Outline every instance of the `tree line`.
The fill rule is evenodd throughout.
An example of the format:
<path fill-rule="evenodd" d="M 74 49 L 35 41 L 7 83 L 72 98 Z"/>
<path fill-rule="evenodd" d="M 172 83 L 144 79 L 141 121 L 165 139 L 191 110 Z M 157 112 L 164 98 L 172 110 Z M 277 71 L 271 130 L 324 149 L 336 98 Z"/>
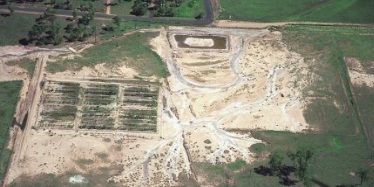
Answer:
<path fill-rule="evenodd" d="M 31 29 L 28 33 L 28 38 L 21 39 L 19 43 L 25 44 L 46 45 L 52 44 L 57 45 L 61 44 L 64 40 L 64 39 L 68 42 L 81 41 L 85 41 L 88 37 L 93 35 L 96 31 L 96 25 L 94 22 L 94 16 L 95 14 L 91 8 L 84 12 L 82 14 L 78 19 L 78 13 L 74 10 L 72 14 L 73 18 L 68 18 L 69 23 L 62 29 L 62 21 L 58 21 L 54 11 L 49 9 L 46 10 L 42 15 L 35 19 L 35 24 L 31 28 Z"/>
<path fill-rule="evenodd" d="M 176 8 L 181 6 L 181 5 L 185 0 L 134 0 L 134 2 L 132 8 L 132 14 L 138 16 L 142 16 L 146 14 L 148 12 L 150 12 L 151 16 L 160 17 L 171 17 L 175 16 L 175 10 Z M 195 0 L 189 1 L 187 6 L 191 8 L 196 4 L 194 3 L 199 3 Z M 201 19 L 203 15 L 202 13 L 194 17 L 197 19 Z M 130 1 L 132 0 L 128 0 L 126 1 Z"/>

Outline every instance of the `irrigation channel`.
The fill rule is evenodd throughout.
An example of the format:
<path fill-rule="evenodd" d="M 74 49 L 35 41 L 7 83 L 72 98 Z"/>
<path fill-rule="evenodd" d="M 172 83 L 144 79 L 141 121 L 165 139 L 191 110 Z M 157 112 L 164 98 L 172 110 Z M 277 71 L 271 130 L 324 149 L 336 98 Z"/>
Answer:
<path fill-rule="evenodd" d="M 277 77 L 282 68 L 276 65 L 271 68 L 268 73 L 267 90 L 263 98 L 253 102 L 234 102 L 220 110 L 215 111 L 208 115 L 200 118 L 190 119 L 186 121 L 180 121 L 177 114 L 172 109 L 173 104 L 172 95 L 179 95 L 182 104 L 178 106 L 178 110 L 184 111 L 187 110 L 191 103 L 191 99 L 188 98 L 185 93 L 189 90 L 198 90 L 202 93 L 217 93 L 240 87 L 244 83 L 252 79 L 241 74 L 239 65 L 243 56 L 246 45 L 257 37 L 250 39 L 243 39 L 236 44 L 236 51 L 232 56 L 230 63 L 231 68 L 236 76 L 236 80 L 224 86 L 218 87 L 197 84 L 185 79 L 175 61 L 171 55 L 164 59 L 167 65 L 171 78 L 176 80 L 184 86 L 184 89 L 172 90 L 164 86 L 162 95 L 166 100 L 167 106 L 163 106 L 163 112 L 166 119 L 167 123 L 172 124 L 176 130 L 174 134 L 165 138 L 152 148 L 148 150 L 144 157 L 131 167 L 127 169 L 119 176 L 115 176 L 110 180 L 119 181 L 125 177 L 137 172 L 138 168 L 148 164 L 150 159 L 161 150 L 168 150 L 163 160 L 162 165 L 163 172 L 169 179 L 171 183 L 174 175 L 178 176 L 182 169 L 186 171 L 191 176 L 195 176 L 191 168 L 191 159 L 189 155 L 189 150 L 185 148 L 186 142 L 184 135 L 186 130 L 194 127 L 203 126 L 209 129 L 209 133 L 217 138 L 218 142 L 218 149 L 206 156 L 206 160 L 214 165 L 217 161 L 217 157 L 222 158 L 223 154 L 228 151 L 231 158 L 238 158 L 239 155 L 246 160 L 249 160 L 250 153 L 248 148 L 239 144 L 239 142 L 261 143 L 262 141 L 254 138 L 247 134 L 243 135 L 226 131 L 220 128 L 221 124 L 229 115 L 240 115 L 245 109 L 264 106 L 270 102 L 278 94 L 276 89 Z M 297 104 L 298 100 L 293 98 L 282 106 L 282 110 L 287 116 L 287 108 Z M 146 170 L 140 183 L 146 184 L 148 174 Z M 297 121 L 295 118 L 291 120 Z"/>

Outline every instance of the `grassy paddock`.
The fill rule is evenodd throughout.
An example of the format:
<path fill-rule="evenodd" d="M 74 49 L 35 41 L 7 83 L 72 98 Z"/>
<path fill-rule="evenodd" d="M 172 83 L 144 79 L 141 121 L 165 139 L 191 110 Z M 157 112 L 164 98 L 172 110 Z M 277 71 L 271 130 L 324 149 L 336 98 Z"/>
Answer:
<path fill-rule="evenodd" d="M 122 38 L 103 43 L 99 45 L 90 48 L 81 53 L 82 57 L 77 57 L 73 59 L 67 59 L 49 63 L 46 70 L 53 73 L 64 71 L 69 69 L 74 70 L 79 70 L 85 66 L 92 67 L 101 63 L 106 63 L 107 67 L 114 67 L 123 61 L 128 67 L 133 68 L 142 75 L 147 76 L 167 77 L 168 73 L 166 66 L 155 52 L 151 50 L 148 44 L 150 39 L 159 35 L 155 32 L 148 32 L 146 33 L 135 33 Z"/>
<path fill-rule="evenodd" d="M 0 16 L 0 46 L 7 45 L 17 45 L 19 44 L 19 40 L 23 38 L 27 38 L 28 32 L 31 28 L 32 26 L 35 22 L 35 18 L 39 17 L 35 15 L 31 15 L 15 13 L 7 17 Z"/>
<path fill-rule="evenodd" d="M 328 22 L 366 23 L 374 23 L 374 11 L 372 11 L 374 5 L 374 1 L 370 0 L 300 0 L 296 1 L 290 0 L 237 0 L 234 4 L 232 0 L 221 0 L 222 11 L 220 15 L 221 19 L 229 19 L 230 17 L 234 20 L 259 21 L 267 22 L 278 21 L 305 21 Z"/>
<path fill-rule="evenodd" d="M 203 16 L 204 16 L 204 0 L 185 0 L 180 6 L 175 9 L 175 17 L 194 18 L 200 14 Z"/>
<path fill-rule="evenodd" d="M 122 2 L 118 4 L 111 7 L 111 14 L 120 15 L 132 15 L 130 14 L 132 11 L 133 1 L 129 2 L 125 1 L 122 1 Z"/>
<path fill-rule="evenodd" d="M 12 153 L 12 151 L 6 148 L 8 140 L 9 133 L 9 129 L 12 122 L 18 100 L 19 92 L 22 85 L 22 81 L 12 81 L 8 82 L 0 82 L 0 184 L 2 183 L 5 176 Z"/>

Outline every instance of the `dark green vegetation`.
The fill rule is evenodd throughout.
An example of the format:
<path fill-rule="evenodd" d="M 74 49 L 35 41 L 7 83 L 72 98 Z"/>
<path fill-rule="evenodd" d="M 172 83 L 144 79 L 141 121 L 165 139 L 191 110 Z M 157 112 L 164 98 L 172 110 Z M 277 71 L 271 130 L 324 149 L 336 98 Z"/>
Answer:
<path fill-rule="evenodd" d="M 36 45 L 46 45 L 50 44 L 57 45 L 61 43 L 63 39 L 60 33 L 62 28 L 60 23 L 58 23 L 56 19 L 57 17 L 50 11 L 46 11 L 46 12 L 35 20 L 36 23 L 32 26 L 30 31 L 28 33 L 28 39 L 25 39 L 24 43 L 27 44 L 35 42 Z"/>
<path fill-rule="evenodd" d="M 203 0 L 164 0 L 154 1 L 138 0 L 134 0 L 132 8 L 131 14 L 138 16 L 143 16 L 147 14 L 151 14 L 152 16 L 159 17 L 175 17 L 173 16 L 180 17 L 200 19 L 204 17 L 204 5 Z"/>
<path fill-rule="evenodd" d="M 32 60 L 28 58 L 21 58 L 23 59 L 12 61 L 10 61 L 6 62 L 6 65 L 11 66 L 17 66 L 22 68 L 27 71 L 28 76 L 31 77 L 32 77 L 35 68 L 36 62 L 35 60 Z"/>
<path fill-rule="evenodd" d="M 177 17 L 194 18 L 199 19 L 203 17 L 204 15 L 204 0 L 185 0 L 180 6 L 175 9 L 175 16 Z"/>
<path fill-rule="evenodd" d="M 374 13 L 373 9 L 374 5 L 374 0 L 300 0 L 296 1 L 290 0 L 238 0 L 234 3 L 230 0 L 220 0 L 223 11 L 222 10 L 220 18 L 225 19 L 242 20 L 267 22 L 280 21 L 302 21 L 325 22 L 336 22 L 359 23 L 374 23 Z"/>
<path fill-rule="evenodd" d="M 155 37 L 159 34 L 157 33 L 146 32 L 148 33 L 139 33 L 131 34 L 122 38 L 118 38 L 114 40 L 89 48 L 82 52 L 82 57 L 77 57 L 73 59 L 67 59 L 55 62 L 48 63 L 47 70 L 52 73 L 64 71 L 68 69 L 78 70 L 85 66 L 93 67 L 94 66 L 101 63 L 105 63 L 110 67 L 122 62 L 126 62 L 127 67 L 133 68 L 141 74 L 141 75 L 150 76 L 154 75 L 158 77 L 166 77 L 168 73 L 166 66 L 157 54 L 151 50 L 148 43 L 151 38 Z"/>
<path fill-rule="evenodd" d="M 105 5 L 103 1 L 101 0 L 0 0 L 0 5 L 22 6 L 25 7 L 34 7 L 45 8 L 50 7 L 48 8 L 55 9 L 72 10 L 85 11 L 88 9 L 92 9 L 96 12 L 104 12 L 105 10 Z"/>
<path fill-rule="evenodd" d="M 20 43 L 25 45 L 27 44 L 34 43 L 37 45 L 48 45 L 50 44 L 57 45 L 61 44 L 64 40 L 68 42 L 84 41 L 90 36 L 94 35 L 97 31 L 96 24 L 94 21 L 94 10 L 91 8 L 82 13 L 81 17 L 77 17 L 77 13 L 74 11 L 72 14 L 74 18 L 64 19 L 57 19 L 55 12 L 48 9 L 44 12 L 44 14 L 35 19 L 35 24 L 31 28 L 31 29 L 28 33 L 28 38 L 21 39 Z"/>
<path fill-rule="evenodd" d="M 120 15 L 129 15 L 131 14 L 133 2 L 130 1 L 132 0 L 117 0 L 118 3 L 116 5 L 112 6 L 111 7 L 111 14 Z"/>
<path fill-rule="evenodd" d="M 22 81 L 13 81 L 9 82 L 0 82 L 0 186 L 3 181 L 8 168 L 8 167 L 12 153 L 12 151 L 7 148 L 8 139 L 10 126 L 12 125 L 12 122 L 19 96 L 19 92 L 22 85 Z"/>
<path fill-rule="evenodd" d="M 132 31 L 143 28 L 158 27 L 165 24 L 160 22 L 161 23 L 146 21 L 126 21 L 122 20 L 117 17 L 111 21 L 95 20 L 94 18 L 96 10 L 95 6 L 83 5 L 72 11 L 72 18 L 68 18 L 55 16 L 55 9 L 48 9 L 40 16 L 26 14 L 12 13 L 3 13 L 0 17 L 0 41 L 0 45 L 13 45 L 20 44 L 24 45 L 33 44 L 46 46 L 49 45 L 58 45 L 65 42 L 81 42 L 89 40 L 96 43 L 102 39 L 104 40 L 113 37 L 123 35 L 123 33 Z M 111 4 L 113 11 L 118 12 L 119 16 L 122 11 L 127 12 L 131 11 L 131 7 L 128 7 L 130 2 L 122 0 Z M 24 1 L 24 3 L 16 3 L 16 5 L 22 4 L 22 6 L 45 6 L 44 1 Z M 200 12 L 191 11 L 187 8 L 183 8 L 185 4 L 190 1 L 186 1 L 181 5 L 181 9 L 188 11 L 196 17 L 200 18 L 204 15 Z M 160 12 L 155 11 L 154 15 L 164 16 L 161 14 L 169 14 L 168 11 Z M 190 4 L 194 10 L 199 3 L 194 1 Z M 61 1 L 63 3 L 69 2 L 73 4 L 79 1 Z M 92 1 L 84 1 L 83 2 L 89 3 Z M 61 2 L 56 0 L 56 3 Z M 174 16 L 174 11 L 171 12 Z"/>
<path fill-rule="evenodd" d="M 0 44 L 1 46 L 6 45 L 15 45 L 19 44 L 19 40 L 22 38 L 26 37 L 29 30 L 32 26 L 34 23 L 34 19 L 38 17 L 34 15 L 28 15 L 16 13 L 13 14 L 5 17 L 6 16 L 0 16 Z"/>
<path fill-rule="evenodd" d="M 273 154 L 277 152 L 284 157 L 283 162 L 287 165 L 293 165 L 293 161 L 285 155 L 289 152 L 295 152 L 300 146 L 314 149 L 314 155 L 309 161 L 309 170 L 313 185 L 324 185 L 328 186 L 347 185 L 374 186 L 374 169 L 371 165 L 374 161 L 374 155 L 372 149 L 372 138 L 374 133 L 373 120 L 374 107 L 373 109 L 374 87 L 350 85 L 344 58 L 349 57 L 358 59 L 366 72 L 373 74 L 372 63 L 374 59 L 373 51 L 374 35 L 366 35 L 371 32 L 368 28 L 346 27 L 337 27 L 333 29 L 329 26 L 294 26 L 279 29 L 283 32 L 283 40 L 291 50 L 302 54 L 309 66 L 309 70 L 321 78 L 316 80 L 304 91 L 304 95 L 310 102 L 304 112 L 305 120 L 316 130 L 303 133 L 297 133 L 270 131 L 255 131 L 251 134 L 256 138 L 270 143 L 266 145 L 256 144 L 250 148 L 261 158 L 269 153 Z M 254 173 L 254 168 L 266 164 L 269 160 L 260 160 L 252 164 L 246 165 L 238 172 L 233 172 L 225 164 L 213 166 L 197 163 L 193 165 L 200 175 L 216 186 L 220 185 L 249 186 L 281 186 L 278 177 L 267 177 Z M 366 171 L 367 179 L 361 184 L 362 171 Z"/>

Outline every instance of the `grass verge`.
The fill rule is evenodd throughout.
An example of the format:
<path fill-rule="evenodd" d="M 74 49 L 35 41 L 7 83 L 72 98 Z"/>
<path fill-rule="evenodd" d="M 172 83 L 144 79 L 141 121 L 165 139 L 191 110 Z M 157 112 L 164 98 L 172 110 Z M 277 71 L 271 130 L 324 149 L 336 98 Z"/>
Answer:
<path fill-rule="evenodd" d="M 0 46 L 9 45 L 18 45 L 21 38 L 25 38 L 28 36 L 28 32 L 31 28 L 32 26 L 35 22 L 35 18 L 39 16 L 23 14 L 15 13 L 7 17 L 1 16 L 0 17 Z"/>
<path fill-rule="evenodd" d="M 19 96 L 19 92 L 22 85 L 22 81 L 11 81 L 9 82 L 0 82 L 0 147 L 0 183 L 1 185 L 6 174 L 12 153 L 12 150 L 7 149 L 7 145 L 9 134 L 9 129 L 12 122 Z"/>
<path fill-rule="evenodd" d="M 202 18 L 204 15 L 204 0 L 185 0 L 180 6 L 175 9 L 175 17 L 194 18 L 195 18 L 200 15 L 201 15 Z"/>

